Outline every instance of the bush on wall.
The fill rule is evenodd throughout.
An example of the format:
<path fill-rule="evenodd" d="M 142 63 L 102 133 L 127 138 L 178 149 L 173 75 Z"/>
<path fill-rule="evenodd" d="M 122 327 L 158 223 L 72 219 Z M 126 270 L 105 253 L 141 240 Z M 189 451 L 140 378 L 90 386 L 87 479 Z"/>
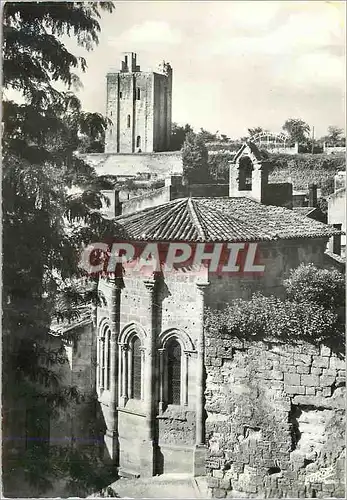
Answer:
<path fill-rule="evenodd" d="M 250 300 L 236 299 L 220 311 L 207 310 L 205 325 L 209 335 L 225 337 L 231 336 L 245 340 L 257 340 L 280 341 L 294 343 L 304 341 L 318 345 L 322 343 L 329 346 L 336 352 L 344 352 L 344 326 L 341 317 L 340 310 L 344 305 L 344 278 L 342 274 L 336 271 L 320 270 L 311 265 L 301 265 L 298 269 L 292 272 L 285 284 L 287 291 L 287 298 L 283 300 L 273 296 L 268 297 L 258 293 L 253 295 Z"/>

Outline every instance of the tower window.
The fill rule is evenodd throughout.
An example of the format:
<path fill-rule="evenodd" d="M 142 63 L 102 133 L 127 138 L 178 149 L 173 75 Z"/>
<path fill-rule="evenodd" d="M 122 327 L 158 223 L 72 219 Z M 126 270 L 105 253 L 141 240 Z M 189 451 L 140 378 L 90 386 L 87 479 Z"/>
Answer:
<path fill-rule="evenodd" d="M 167 376 L 168 384 L 168 404 L 181 405 L 181 349 L 180 345 L 177 340 L 173 339 L 168 345 L 167 350 L 167 362 L 168 378 Z"/>
<path fill-rule="evenodd" d="M 141 357 L 141 343 L 139 338 L 135 337 L 133 341 L 132 348 L 132 356 L 131 379 L 131 397 L 134 399 L 141 400 L 141 375 L 142 369 L 141 362 L 142 364 Z"/>
<path fill-rule="evenodd" d="M 130 115 L 127 115 L 127 128 L 130 128 L 130 122 L 131 118 Z"/>
<path fill-rule="evenodd" d="M 140 100 L 140 88 L 137 88 L 136 91 L 136 99 L 139 100 Z"/>
<path fill-rule="evenodd" d="M 119 98 L 122 99 L 122 93 L 120 90 L 119 94 Z"/>
<path fill-rule="evenodd" d="M 239 191 L 251 191 L 252 189 L 252 177 L 253 167 L 252 162 L 250 158 L 246 156 L 246 157 L 241 158 L 239 164 Z"/>
<path fill-rule="evenodd" d="M 125 59 L 125 63 L 127 66 L 128 62 L 128 57 L 126 54 Z"/>
<path fill-rule="evenodd" d="M 139 148 L 141 147 L 141 136 L 138 135 L 136 141 L 136 147 Z"/>

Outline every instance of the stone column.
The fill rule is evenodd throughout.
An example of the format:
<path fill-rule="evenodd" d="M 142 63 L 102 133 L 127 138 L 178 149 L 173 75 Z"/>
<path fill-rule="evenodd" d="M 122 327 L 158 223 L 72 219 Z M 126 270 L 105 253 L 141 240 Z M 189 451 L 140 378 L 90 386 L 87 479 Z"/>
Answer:
<path fill-rule="evenodd" d="M 206 457 L 205 434 L 205 424 L 204 420 L 205 408 L 204 394 L 205 388 L 205 378 L 204 355 L 205 351 L 204 338 L 204 321 L 205 289 L 208 285 L 208 283 L 197 283 L 198 294 L 200 305 L 200 333 L 197 345 L 197 355 L 196 378 L 197 393 L 196 402 L 196 434 L 194 460 L 194 476 L 200 476 L 205 474 L 205 461 Z"/>
<path fill-rule="evenodd" d="M 120 396 L 120 406 L 124 407 L 125 406 L 128 399 L 128 384 L 127 386 L 128 378 L 128 346 L 124 344 L 121 344 L 121 358 L 120 362 L 122 367 L 121 373 L 120 388 L 121 393 Z"/>
<path fill-rule="evenodd" d="M 164 377 L 164 356 L 165 352 L 163 348 L 159 349 L 158 348 L 159 356 L 159 412 L 162 413 L 164 409 L 164 386 L 165 382 Z"/>
<path fill-rule="evenodd" d="M 123 285 L 121 278 L 115 278 L 110 281 L 112 288 L 110 318 L 111 337 L 110 346 L 110 385 L 109 408 L 109 422 L 105 436 L 105 442 L 110 458 L 113 463 L 118 464 L 119 445 L 118 442 L 118 416 L 117 412 L 118 396 L 118 356 L 117 341 L 119 336 L 120 322 L 120 314 L 121 292 Z"/>
<path fill-rule="evenodd" d="M 183 392 L 184 398 L 184 405 L 187 406 L 188 406 L 188 400 L 189 378 L 188 374 L 189 360 L 189 352 L 185 351 L 184 354 L 184 388 Z"/>
<path fill-rule="evenodd" d="M 155 473 L 155 422 L 154 405 L 156 398 L 155 382 L 154 378 L 155 358 L 156 326 L 156 281 L 155 276 L 145 280 L 144 284 L 148 292 L 149 304 L 148 315 L 149 313 L 149 321 L 148 336 L 145 354 L 144 379 L 144 392 L 145 418 L 145 440 L 143 443 L 141 453 L 141 475 L 146 476 L 153 476 Z"/>

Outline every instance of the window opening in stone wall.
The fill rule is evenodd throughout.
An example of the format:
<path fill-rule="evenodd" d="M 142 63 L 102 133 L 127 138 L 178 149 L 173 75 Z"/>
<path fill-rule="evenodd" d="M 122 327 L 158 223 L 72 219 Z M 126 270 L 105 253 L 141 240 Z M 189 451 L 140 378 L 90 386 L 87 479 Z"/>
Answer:
<path fill-rule="evenodd" d="M 105 337 L 100 340 L 101 345 L 100 354 L 100 388 L 104 388 L 105 386 L 105 364 L 106 356 L 105 341 Z"/>
<path fill-rule="evenodd" d="M 110 390 L 111 366 L 111 331 L 108 325 L 102 331 L 101 335 L 98 340 L 98 388 L 103 389 Z"/>
<path fill-rule="evenodd" d="M 136 147 L 139 148 L 141 147 L 141 136 L 137 136 L 136 143 Z"/>
<path fill-rule="evenodd" d="M 127 115 L 127 127 L 130 128 L 130 115 Z"/>
<path fill-rule="evenodd" d="M 139 100 L 140 100 L 140 88 L 137 88 L 136 93 L 136 99 Z"/>
<path fill-rule="evenodd" d="M 239 191 L 248 191 L 252 190 L 252 177 L 253 167 L 251 159 L 248 157 L 244 157 L 240 159 L 239 164 Z"/>
<path fill-rule="evenodd" d="M 105 336 L 106 356 L 106 389 L 108 390 L 110 389 L 110 385 L 111 365 L 111 332 L 109 328 L 107 328 Z"/>
<path fill-rule="evenodd" d="M 119 92 L 119 96 L 121 100 L 122 98 L 122 92 Z"/>
<path fill-rule="evenodd" d="M 132 398 L 139 400 L 141 399 L 141 374 L 142 370 L 141 361 L 141 343 L 139 338 L 135 337 L 133 341 L 132 348 L 132 366 L 131 375 L 132 373 L 131 386 Z"/>
<path fill-rule="evenodd" d="M 167 349 L 168 385 L 168 404 L 181 405 L 181 348 L 179 342 L 176 340 L 172 340 L 168 345 Z"/>
<path fill-rule="evenodd" d="M 128 62 L 128 56 L 125 56 L 125 63 L 127 66 Z"/>

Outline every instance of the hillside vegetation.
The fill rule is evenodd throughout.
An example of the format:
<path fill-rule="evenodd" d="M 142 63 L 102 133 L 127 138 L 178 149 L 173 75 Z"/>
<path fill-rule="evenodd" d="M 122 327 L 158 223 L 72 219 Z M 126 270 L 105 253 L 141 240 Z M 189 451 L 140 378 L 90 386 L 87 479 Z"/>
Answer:
<path fill-rule="evenodd" d="M 294 155 L 284 154 L 266 154 L 264 151 L 264 156 L 268 156 L 272 166 L 270 171 L 269 182 L 292 182 L 294 190 L 301 190 L 307 189 L 308 184 L 315 183 L 320 188 L 324 189 L 327 185 L 331 186 L 330 192 L 332 192 L 333 178 L 338 171 L 345 170 L 346 162 L 345 154 L 341 153 L 330 155 L 324 153 L 311 155 L 312 154 L 298 154 Z M 233 157 L 230 153 L 224 152 L 223 153 L 209 154 L 208 162 L 210 174 L 212 178 L 215 182 L 228 182 L 229 174 L 229 163 Z"/>
<path fill-rule="evenodd" d="M 319 188 L 323 188 L 338 171 L 345 170 L 346 162 L 345 154 L 342 153 L 333 155 L 328 155 L 323 153 L 314 155 L 302 154 L 295 155 L 275 154 L 269 155 L 270 159 L 273 164 L 272 170 L 269 177 L 270 182 L 286 182 L 290 177 L 294 189 L 298 190 L 307 188 L 308 184 L 313 183 L 317 184 Z"/>

